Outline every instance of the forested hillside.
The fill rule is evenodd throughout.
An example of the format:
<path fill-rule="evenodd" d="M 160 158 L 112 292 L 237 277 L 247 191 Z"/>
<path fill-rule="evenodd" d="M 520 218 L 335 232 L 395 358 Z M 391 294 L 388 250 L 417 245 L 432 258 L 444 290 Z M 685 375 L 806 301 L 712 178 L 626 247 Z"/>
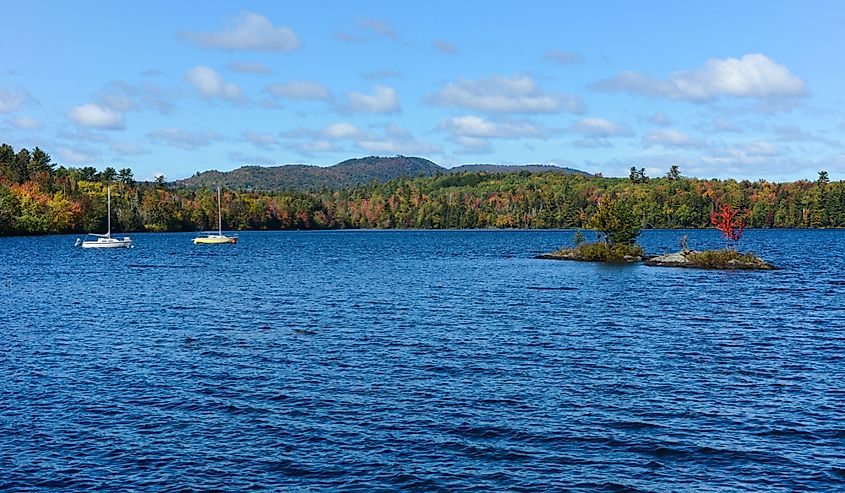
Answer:
<path fill-rule="evenodd" d="M 830 182 L 824 172 L 816 180 L 781 183 L 762 181 L 706 180 L 678 176 L 649 179 L 641 175 L 630 178 L 607 178 L 555 173 L 492 173 L 476 172 L 402 179 L 341 190 L 273 192 L 223 190 L 224 228 L 234 229 L 405 228 L 561 228 L 582 227 L 595 210 L 601 197 L 613 195 L 636 213 L 645 228 L 709 228 L 709 216 L 718 204 L 729 203 L 748 212 L 750 227 L 845 227 L 845 181 Z M 39 149 L 17 151 L 5 144 L 0 147 L 0 234 L 79 233 L 106 229 L 106 185 L 112 185 L 113 231 L 185 231 L 212 228 L 216 222 L 216 201 L 213 189 L 169 186 L 163 183 L 135 183 L 131 170 L 55 167 L 48 154 Z"/>
<path fill-rule="evenodd" d="M 502 165 L 466 165 L 451 169 L 444 168 L 424 158 L 400 156 L 390 157 L 369 156 L 362 158 L 350 159 L 334 165 L 325 167 L 301 164 L 277 166 L 244 166 L 229 172 L 211 171 L 200 172 L 188 179 L 176 181 L 175 185 L 199 188 L 219 185 L 234 189 L 265 192 L 335 190 L 357 187 L 375 182 L 382 182 L 403 178 L 410 178 L 469 172 L 515 172 L 520 171 L 589 174 L 569 168 L 547 165 L 506 166 Z"/>

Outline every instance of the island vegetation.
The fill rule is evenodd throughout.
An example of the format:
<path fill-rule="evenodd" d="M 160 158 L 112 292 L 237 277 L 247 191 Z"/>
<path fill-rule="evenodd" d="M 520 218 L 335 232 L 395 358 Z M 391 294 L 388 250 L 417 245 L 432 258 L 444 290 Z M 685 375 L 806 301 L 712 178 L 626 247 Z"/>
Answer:
<path fill-rule="evenodd" d="M 686 178 L 676 168 L 660 178 L 649 178 L 639 169 L 629 178 L 611 178 L 572 173 L 522 171 L 505 173 L 475 172 L 403 177 L 382 182 L 374 180 L 350 188 L 271 191 L 225 189 L 223 193 L 223 222 L 227 229 L 244 230 L 382 228 L 589 228 L 603 205 L 616 201 L 644 228 L 710 228 L 710 216 L 723 203 L 748 212 L 746 225 L 753 228 L 811 228 L 845 227 L 845 181 L 831 182 L 824 171 L 817 178 L 786 183 Z M 168 183 L 163 177 L 151 182 L 137 182 L 131 169 L 58 166 L 42 148 L 16 150 L 5 143 L 0 146 L 0 235 L 74 233 L 104 230 L 106 186 L 112 186 L 113 231 L 192 231 L 211 228 L 216 223 L 216 200 L 213 189 Z M 583 249 L 627 248 L 628 242 L 604 237 L 603 245 Z"/>
<path fill-rule="evenodd" d="M 747 213 L 735 209 L 729 204 L 723 204 L 719 209 L 711 214 L 711 223 L 722 235 L 727 244 L 725 248 L 716 250 L 697 251 L 688 249 L 685 235 L 681 242 L 681 251 L 676 253 L 648 258 L 645 264 L 653 266 L 694 268 L 705 269 L 752 270 L 773 270 L 777 268 L 751 252 L 740 253 L 738 247 L 747 223 Z"/>
<path fill-rule="evenodd" d="M 587 227 L 597 233 L 597 241 L 592 243 L 586 242 L 582 232 L 577 232 L 573 240 L 574 248 L 564 248 L 550 254 L 541 255 L 539 258 L 569 260 L 611 262 L 640 262 L 643 258 L 644 252 L 642 247 L 635 242 L 641 231 L 641 220 L 633 214 L 631 205 L 618 202 L 615 198 L 607 197 L 600 201 L 597 211 L 592 215 L 587 223 Z"/>

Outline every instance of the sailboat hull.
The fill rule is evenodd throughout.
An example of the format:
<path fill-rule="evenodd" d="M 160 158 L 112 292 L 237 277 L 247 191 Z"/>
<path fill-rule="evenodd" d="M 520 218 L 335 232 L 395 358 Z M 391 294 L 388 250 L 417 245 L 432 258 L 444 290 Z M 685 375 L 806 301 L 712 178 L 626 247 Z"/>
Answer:
<path fill-rule="evenodd" d="M 237 243 L 237 237 L 232 237 L 213 235 L 205 237 L 198 237 L 193 240 L 194 244 L 233 244 Z"/>
<path fill-rule="evenodd" d="M 134 243 L 132 239 L 128 237 L 122 238 L 98 238 L 97 240 L 83 241 L 80 246 L 87 249 L 92 248 L 130 248 L 134 246 Z"/>

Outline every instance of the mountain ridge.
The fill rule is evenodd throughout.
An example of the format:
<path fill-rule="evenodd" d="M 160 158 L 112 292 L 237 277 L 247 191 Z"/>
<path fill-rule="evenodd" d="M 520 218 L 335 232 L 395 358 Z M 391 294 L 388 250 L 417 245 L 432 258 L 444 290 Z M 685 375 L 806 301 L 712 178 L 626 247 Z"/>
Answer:
<path fill-rule="evenodd" d="M 209 187 L 219 185 L 227 188 L 262 191 L 338 189 L 349 188 L 369 183 L 373 181 L 383 182 L 404 177 L 434 176 L 440 174 L 450 174 L 468 172 L 509 173 L 521 172 L 538 173 L 552 172 L 566 174 L 592 175 L 583 171 L 571 168 L 537 164 L 515 165 L 475 164 L 462 165 L 452 168 L 446 168 L 424 158 L 400 156 L 390 157 L 371 156 L 348 159 L 331 166 L 320 166 L 304 164 L 292 164 L 273 166 L 246 165 L 231 171 L 222 172 L 215 170 L 200 172 L 189 178 L 174 181 L 174 185 L 192 188 Z"/>

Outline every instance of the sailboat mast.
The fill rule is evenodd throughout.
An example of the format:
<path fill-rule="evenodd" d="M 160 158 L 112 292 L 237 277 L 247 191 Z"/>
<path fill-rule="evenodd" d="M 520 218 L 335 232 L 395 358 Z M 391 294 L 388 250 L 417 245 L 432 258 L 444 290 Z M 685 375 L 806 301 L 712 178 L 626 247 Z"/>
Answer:
<path fill-rule="evenodd" d="M 107 187 L 107 226 L 108 224 L 106 236 L 110 238 L 111 213 L 110 210 L 111 210 L 110 205 L 110 187 L 111 186 Z"/>
<path fill-rule="evenodd" d="M 217 188 L 218 196 L 218 232 L 222 237 L 222 222 L 221 201 L 220 188 L 219 184 Z"/>

